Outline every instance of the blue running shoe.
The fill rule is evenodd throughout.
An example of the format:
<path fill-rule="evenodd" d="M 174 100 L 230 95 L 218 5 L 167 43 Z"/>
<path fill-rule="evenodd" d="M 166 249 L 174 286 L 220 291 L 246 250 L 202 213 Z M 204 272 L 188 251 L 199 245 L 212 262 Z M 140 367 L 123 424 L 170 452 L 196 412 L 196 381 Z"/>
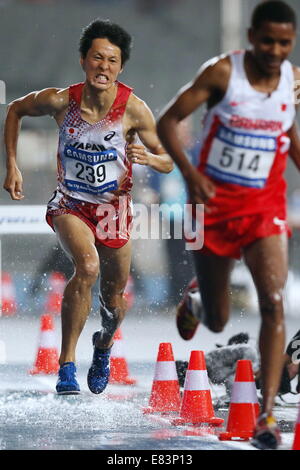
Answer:
<path fill-rule="evenodd" d="M 88 372 L 87 379 L 88 386 L 91 392 L 95 394 L 99 394 L 104 391 L 108 383 L 110 372 L 110 359 L 111 347 L 108 349 L 98 349 L 95 345 L 96 340 L 100 332 L 98 331 L 93 334 L 92 340 L 94 348 L 92 363 L 90 368 Z"/>
<path fill-rule="evenodd" d="M 67 394 L 74 395 L 80 393 L 80 388 L 78 383 L 76 379 L 76 367 L 74 362 L 65 362 L 60 368 L 58 373 L 59 377 L 56 386 L 56 390 L 59 395 L 69 395 Z"/>

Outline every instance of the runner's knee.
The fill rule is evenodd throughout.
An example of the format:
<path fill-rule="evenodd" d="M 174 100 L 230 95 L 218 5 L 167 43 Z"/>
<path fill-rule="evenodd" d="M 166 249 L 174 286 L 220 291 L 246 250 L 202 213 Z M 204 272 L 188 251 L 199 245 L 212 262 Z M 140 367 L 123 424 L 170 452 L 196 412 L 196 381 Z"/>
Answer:
<path fill-rule="evenodd" d="M 263 295 L 260 295 L 260 305 L 261 313 L 265 321 L 269 321 L 276 322 L 281 322 L 283 318 L 283 303 L 282 290 L 277 291 L 272 293 L 267 293 Z"/>
<path fill-rule="evenodd" d="M 90 256 L 85 256 L 81 261 L 76 264 L 76 275 L 79 275 L 84 279 L 82 280 L 90 284 L 94 284 L 96 281 L 98 277 L 99 273 L 99 262 L 98 260 L 94 258 L 94 259 Z"/>

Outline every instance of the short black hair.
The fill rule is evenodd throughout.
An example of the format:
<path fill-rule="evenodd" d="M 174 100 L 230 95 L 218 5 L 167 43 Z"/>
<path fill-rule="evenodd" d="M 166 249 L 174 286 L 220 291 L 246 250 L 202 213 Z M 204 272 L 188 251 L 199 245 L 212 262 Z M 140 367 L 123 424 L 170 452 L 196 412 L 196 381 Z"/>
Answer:
<path fill-rule="evenodd" d="M 292 23 L 295 29 L 297 28 L 297 17 L 295 12 L 293 8 L 283 1 L 279 0 L 269 0 L 259 4 L 255 9 L 252 15 L 251 25 L 253 29 L 259 29 L 263 22 L 288 23 Z"/>
<path fill-rule="evenodd" d="M 128 60 L 130 56 L 130 52 L 132 45 L 132 38 L 123 28 L 107 19 L 108 20 L 102 20 L 97 18 L 84 28 L 83 29 L 80 37 L 79 46 L 79 51 L 82 58 L 85 58 L 88 52 L 92 45 L 92 40 L 99 38 L 104 38 L 108 39 L 111 43 L 119 47 L 121 51 L 121 55 L 122 65 Z"/>

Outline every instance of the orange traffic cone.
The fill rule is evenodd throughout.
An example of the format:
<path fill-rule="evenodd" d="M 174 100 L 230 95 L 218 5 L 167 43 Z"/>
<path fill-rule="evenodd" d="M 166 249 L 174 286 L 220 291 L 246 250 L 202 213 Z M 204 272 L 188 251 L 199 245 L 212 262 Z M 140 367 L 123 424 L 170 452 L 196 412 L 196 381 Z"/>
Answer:
<path fill-rule="evenodd" d="M 180 391 L 172 347 L 171 343 L 160 343 L 159 348 L 155 370 L 155 373 L 148 407 L 143 409 L 143 413 L 170 412 L 178 412 L 180 408 Z"/>
<path fill-rule="evenodd" d="M 203 351 L 192 351 L 191 354 L 184 385 L 184 391 L 182 403 L 180 411 L 180 417 L 173 419 L 171 423 L 175 425 L 188 424 L 210 424 L 214 426 L 219 426 L 223 424 L 224 420 L 214 416 L 214 411 L 212 403 L 211 393 L 208 380 L 205 359 Z"/>
<path fill-rule="evenodd" d="M 48 281 L 49 285 L 49 293 L 46 300 L 45 309 L 45 313 L 61 314 L 61 309 L 63 294 L 66 283 L 66 279 L 63 273 L 59 272 L 53 272 L 50 276 Z"/>
<path fill-rule="evenodd" d="M 297 420 L 295 427 L 295 436 L 293 444 L 292 450 L 300 450 L 300 404 L 299 406 L 299 410 Z"/>
<path fill-rule="evenodd" d="M 0 288 L 2 289 L 2 314 L 7 316 L 11 316 L 15 314 L 17 309 L 16 308 L 16 294 L 14 285 L 10 273 L 6 272 L 2 272 L 1 279 L 1 284 Z"/>
<path fill-rule="evenodd" d="M 116 332 L 114 336 L 114 343 L 112 349 L 110 360 L 110 373 L 109 384 L 115 384 L 132 385 L 136 383 L 136 379 L 130 378 L 126 359 L 124 355 L 123 348 L 123 339 L 120 327 Z"/>
<path fill-rule="evenodd" d="M 259 407 L 253 373 L 252 364 L 250 360 L 238 360 L 234 385 L 233 385 L 226 432 L 220 433 L 219 438 L 221 440 L 229 440 L 233 439 L 248 440 L 252 437 L 257 418 L 259 414 Z"/>
<path fill-rule="evenodd" d="M 58 354 L 55 342 L 54 325 L 53 317 L 49 314 L 41 315 L 40 324 L 41 326 L 39 346 L 35 364 L 32 370 L 29 371 L 29 374 L 56 374 L 59 368 L 58 359 Z"/>

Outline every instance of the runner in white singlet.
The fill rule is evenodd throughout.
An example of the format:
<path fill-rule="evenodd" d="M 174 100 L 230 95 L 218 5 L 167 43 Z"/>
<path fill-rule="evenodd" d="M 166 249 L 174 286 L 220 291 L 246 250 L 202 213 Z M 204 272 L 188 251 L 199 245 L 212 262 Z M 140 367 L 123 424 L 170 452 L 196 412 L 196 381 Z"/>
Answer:
<path fill-rule="evenodd" d="M 56 388 L 59 394 L 79 393 L 80 388 L 76 379 L 75 352 L 78 339 L 86 321 L 91 305 L 91 289 L 97 279 L 100 270 L 101 283 L 100 310 L 103 327 L 93 335 L 94 355 L 88 374 L 88 386 L 93 393 L 101 393 L 106 387 L 109 377 L 109 356 L 114 334 L 125 314 L 125 305 L 123 295 L 129 273 L 131 255 L 130 228 L 132 217 L 130 191 L 132 184 L 132 163 L 146 165 L 157 171 L 167 173 L 173 169 L 173 162 L 163 149 L 157 136 L 153 115 L 145 103 L 132 93 L 132 89 L 116 80 L 130 54 L 131 38 L 121 27 L 108 21 L 95 20 L 84 29 L 80 41 L 81 64 L 85 75 L 85 82 L 64 89 L 50 88 L 30 94 L 13 102 L 9 106 L 5 129 L 8 168 L 4 186 L 14 200 L 20 200 L 24 197 L 22 191 L 22 177 L 16 163 L 16 152 L 20 122 L 23 116 L 35 116 L 50 115 L 54 117 L 59 127 L 58 166 L 58 186 L 48 205 L 47 220 L 56 232 L 61 244 L 74 263 L 75 272 L 65 288 L 62 307 L 62 344 L 59 377 Z M 139 137 L 144 146 L 135 143 L 135 134 Z"/>
<path fill-rule="evenodd" d="M 193 254 L 202 301 L 202 322 L 214 332 L 221 332 L 228 321 L 230 298 L 229 279 L 234 259 L 243 256 L 253 278 L 258 295 L 262 320 L 260 335 L 260 346 L 263 395 L 262 413 L 257 422 L 254 443 L 259 448 L 276 448 L 280 441 L 280 434 L 272 413 L 274 400 L 279 384 L 285 336 L 282 292 L 287 277 L 287 236 L 289 232 L 286 219 L 286 184 L 283 176 L 288 152 L 296 165 L 300 170 L 300 141 L 295 119 L 294 81 L 300 79 L 300 70 L 289 63 L 287 59 L 295 43 L 297 22 L 295 12 L 283 1 L 267 1 L 259 4 L 254 11 L 248 37 L 253 49 L 224 55 L 205 64 L 194 81 L 183 88 L 169 105 L 158 122 L 158 130 L 162 143 L 179 167 L 186 181 L 191 202 L 205 205 L 204 249 Z M 208 109 L 204 122 L 198 168 L 193 167 L 188 160 L 176 135 L 176 125 L 203 104 L 207 104 Z M 177 310 L 177 324 L 180 335 L 187 340 L 192 338 L 200 322 L 199 309 L 193 307 L 195 285 L 191 282 L 185 295 Z"/>

